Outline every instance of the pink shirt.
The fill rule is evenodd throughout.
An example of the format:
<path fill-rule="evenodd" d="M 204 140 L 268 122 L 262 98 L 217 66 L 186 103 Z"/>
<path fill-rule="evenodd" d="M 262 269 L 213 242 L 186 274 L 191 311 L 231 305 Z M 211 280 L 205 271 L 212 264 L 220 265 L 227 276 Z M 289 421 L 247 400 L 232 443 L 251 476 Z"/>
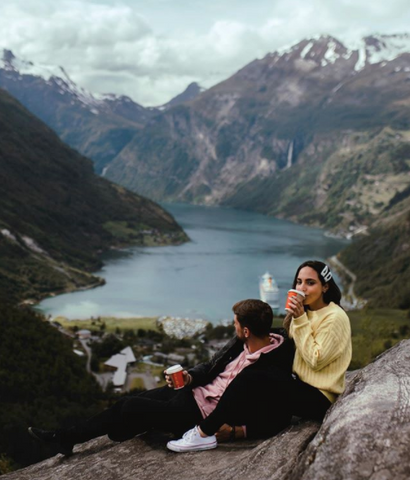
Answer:
<path fill-rule="evenodd" d="M 197 387 L 192 390 L 194 397 L 203 416 L 205 418 L 214 410 L 224 392 L 233 379 L 245 368 L 258 360 L 261 354 L 270 352 L 283 343 L 284 339 L 281 335 L 270 334 L 270 345 L 262 348 L 252 353 L 249 352 L 247 345 L 244 344 L 244 348 L 243 352 L 226 366 L 225 370 L 218 375 L 211 383 L 205 386 Z"/>

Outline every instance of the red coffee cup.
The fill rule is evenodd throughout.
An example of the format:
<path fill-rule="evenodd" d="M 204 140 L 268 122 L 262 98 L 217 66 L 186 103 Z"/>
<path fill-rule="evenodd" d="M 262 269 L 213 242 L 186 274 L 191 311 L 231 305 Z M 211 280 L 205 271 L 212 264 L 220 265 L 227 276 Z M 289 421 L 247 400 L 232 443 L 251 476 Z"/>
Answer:
<path fill-rule="evenodd" d="M 290 309 L 289 307 L 291 306 L 290 299 L 299 295 L 303 298 L 305 298 L 305 294 L 302 292 L 294 289 L 290 289 L 288 292 L 287 299 L 286 303 L 285 308 L 286 311 L 290 311 Z"/>
<path fill-rule="evenodd" d="M 175 365 L 173 366 L 168 368 L 165 372 L 171 379 L 173 383 L 174 389 L 176 390 L 184 388 L 183 367 L 180 365 Z"/>

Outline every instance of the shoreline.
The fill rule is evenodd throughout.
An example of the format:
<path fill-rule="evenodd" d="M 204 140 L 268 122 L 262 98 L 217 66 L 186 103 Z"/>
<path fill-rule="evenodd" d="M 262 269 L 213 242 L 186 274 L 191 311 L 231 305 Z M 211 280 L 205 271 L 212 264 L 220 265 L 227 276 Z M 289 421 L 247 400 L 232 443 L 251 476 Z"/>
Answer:
<path fill-rule="evenodd" d="M 103 286 L 107 283 L 105 278 L 95 275 L 94 273 L 101 271 L 105 265 L 103 257 L 113 251 L 124 251 L 132 247 L 147 248 L 173 246 L 178 246 L 191 241 L 191 240 L 183 229 L 183 233 L 187 240 L 181 240 L 174 242 L 169 241 L 173 237 L 170 233 L 167 241 L 159 242 L 144 242 L 143 244 L 131 243 L 127 243 L 108 246 L 106 249 L 98 252 L 98 257 L 101 262 L 98 270 L 92 270 L 88 271 L 84 270 L 79 270 L 68 265 L 63 265 L 68 271 L 79 272 L 83 275 L 90 278 L 91 282 L 77 287 L 70 285 L 62 289 L 49 292 L 43 294 L 39 293 L 36 297 L 26 298 L 18 302 L 18 306 L 28 306 L 33 307 L 38 305 L 44 300 L 69 293 L 91 290 Z M 68 278 L 70 278 L 69 272 L 65 272 Z M 38 310 L 36 311 L 44 315 L 46 314 Z"/>
<path fill-rule="evenodd" d="M 348 288 L 347 292 L 343 292 L 342 299 L 343 306 L 345 306 L 349 310 L 360 310 L 367 304 L 367 300 L 359 297 L 355 294 L 354 289 L 357 278 L 357 276 L 346 267 L 337 257 L 337 254 L 329 258 L 329 262 L 336 271 L 340 276 L 342 281 L 344 291 L 347 286 Z M 346 281 L 346 276 L 350 278 L 350 281 Z"/>
<path fill-rule="evenodd" d="M 89 273 L 92 279 L 90 277 L 90 283 L 76 288 L 71 285 L 64 289 L 53 292 L 46 292 L 48 293 L 34 300 L 27 300 L 21 303 L 29 304 L 37 306 L 44 300 L 68 293 L 72 293 L 89 290 L 105 285 L 107 281 L 100 277 L 95 276 L 91 273 Z M 113 245 L 107 249 L 100 253 L 100 258 L 111 251 L 128 251 L 134 247 L 152 247 L 150 246 L 160 247 L 172 245 L 179 245 L 187 242 L 179 242 L 174 244 L 167 241 L 160 244 L 152 245 L 139 245 L 135 244 Z M 353 299 L 350 303 L 350 308 L 355 308 L 356 305 L 359 305 L 359 299 L 354 294 L 353 287 L 349 287 L 346 292 L 345 296 L 349 296 Z M 230 210 L 231 208 L 205 205 L 204 207 Z M 159 311 L 158 314 L 154 311 L 148 315 L 153 315 L 159 317 L 165 314 Z M 324 237 L 329 236 L 325 230 L 321 227 L 319 227 Z M 333 258 L 342 251 L 345 246 L 341 244 L 337 253 Z M 130 313 L 129 317 L 142 317 L 137 313 Z M 317 226 L 300 224 L 305 227 L 317 229 Z M 218 319 L 219 320 L 209 320 L 213 325 L 222 320 Z M 297 224 L 294 220 L 286 220 L 292 223 Z M 38 311 L 44 315 L 48 313 L 43 313 L 39 308 Z M 262 215 L 266 217 L 271 217 L 268 215 Z M 105 315 L 104 311 L 100 314 Z M 103 259 L 102 260 L 104 266 L 105 263 Z M 277 220 L 285 220 L 279 218 Z M 95 279 L 99 279 L 96 281 L 92 281 Z M 101 266 L 98 271 L 103 267 Z M 253 212 L 257 214 L 259 212 Z M 120 310 L 117 307 L 116 310 Z M 167 312 L 166 315 L 170 315 Z M 142 315 L 143 318 L 146 315 Z M 204 205 L 199 205 L 203 207 Z M 98 293 L 97 296 L 101 294 Z"/>

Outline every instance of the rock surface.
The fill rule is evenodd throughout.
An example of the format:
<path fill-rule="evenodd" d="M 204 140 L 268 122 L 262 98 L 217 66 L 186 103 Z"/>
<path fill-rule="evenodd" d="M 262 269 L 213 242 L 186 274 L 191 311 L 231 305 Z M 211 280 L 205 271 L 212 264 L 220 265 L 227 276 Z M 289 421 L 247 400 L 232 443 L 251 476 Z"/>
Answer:
<path fill-rule="evenodd" d="M 109 480 L 153 480 L 159 478 L 189 480 L 194 478 L 226 480 L 231 479 L 264 480 L 336 480 L 340 479 L 351 480 L 406 480 L 410 478 L 410 460 L 409 456 L 410 436 L 410 340 L 405 340 L 386 352 L 364 369 L 350 374 L 346 391 L 329 411 L 322 426 L 314 422 L 308 421 L 293 425 L 275 437 L 264 441 L 246 441 L 222 444 L 215 450 L 197 453 L 178 454 L 165 450 L 166 436 L 157 434 L 142 436 L 117 445 L 104 437 L 76 447 L 74 456 L 66 459 L 61 455 L 4 476 L 3 480 L 96 480 L 100 477 Z"/>

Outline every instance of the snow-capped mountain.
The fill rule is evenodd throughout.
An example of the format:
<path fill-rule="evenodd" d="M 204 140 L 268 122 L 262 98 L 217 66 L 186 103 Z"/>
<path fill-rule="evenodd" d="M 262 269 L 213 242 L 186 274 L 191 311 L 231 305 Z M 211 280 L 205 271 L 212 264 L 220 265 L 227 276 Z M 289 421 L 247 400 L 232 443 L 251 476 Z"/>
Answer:
<path fill-rule="evenodd" d="M 199 95 L 204 90 L 196 84 L 192 84 L 182 93 L 163 106 L 146 108 L 133 101 L 130 97 L 124 95 L 106 94 L 93 94 L 75 83 L 63 67 L 34 64 L 33 62 L 17 58 L 10 50 L 3 50 L 0 54 L 0 86 L 9 92 L 31 111 L 57 132 L 59 136 L 71 146 L 93 159 L 97 173 L 102 173 L 107 165 L 146 123 L 162 111 L 192 99 Z"/>
<path fill-rule="evenodd" d="M 298 58 L 311 61 L 322 67 L 334 64 L 339 61 L 348 61 L 353 67 L 354 71 L 358 72 L 364 69 L 367 65 L 380 64 L 384 62 L 390 62 L 404 53 L 410 53 L 410 34 L 385 35 L 374 35 L 366 37 L 357 42 L 352 42 L 348 45 L 345 45 L 333 37 L 329 36 L 319 36 L 304 40 L 297 44 L 289 47 L 285 47 L 273 53 L 267 55 L 265 58 L 271 58 L 273 62 L 294 60 Z"/>
<path fill-rule="evenodd" d="M 206 91 L 185 105 L 184 109 L 164 111 L 145 126 L 109 165 L 106 174 L 108 178 L 155 199 L 220 204 L 265 212 L 338 230 L 360 230 L 363 221 L 381 212 L 395 195 L 410 184 L 406 138 L 410 131 L 410 48 L 408 35 L 380 36 L 365 37 L 358 46 L 346 45 L 329 35 L 308 39 L 249 63 L 230 78 Z M 388 181 L 377 178 L 384 173 Z"/>
<path fill-rule="evenodd" d="M 159 112 L 155 109 L 142 107 L 127 96 L 119 96 L 111 94 L 103 95 L 95 95 L 80 87 L 71 79 L 63 67 L 46 66 L 16 58 L 10 50 L 4 50 L 0 56 L 0 86 L 6 90 L 16 98 L 34 114 L 54 129 L 63 140 L 73 147 L 94 160 L 96 171 L 101 172 L 106 164 L 120 152 L 123 147 L 146 122 Z"/>
<path fill-rule="evenodd" d="M 78 104 L 95 115 L 104 112 L 112 111 L 121 114 L 120 105 L 128 105 L 126 117 L 130 117 L 130 110 L 134 111 L 134 116 L 130 120 L 139 122 L 144 115 L 145 108 L 135 102 L 130 98 L 126 96 L 118 96 L 114 94 L 98 94 L 94 95 L 90 92 L 83 88 L 78 86 L 69 76 L 63 67 L 59 66 L 39 65 L 32 62 L 17 58 L 14 55 L 10 50 L 3 50 L 3 55 L 0 61 L 0 69 L 3 70 L 3 77 L 13 81 L 18 81 L 22 87 L 21 82 L 35 78 L 39 83 L 44 82 L 48 87 L 56 89 L 56 92 L 63 97 L 68 97 L 71 104 Z"/>

